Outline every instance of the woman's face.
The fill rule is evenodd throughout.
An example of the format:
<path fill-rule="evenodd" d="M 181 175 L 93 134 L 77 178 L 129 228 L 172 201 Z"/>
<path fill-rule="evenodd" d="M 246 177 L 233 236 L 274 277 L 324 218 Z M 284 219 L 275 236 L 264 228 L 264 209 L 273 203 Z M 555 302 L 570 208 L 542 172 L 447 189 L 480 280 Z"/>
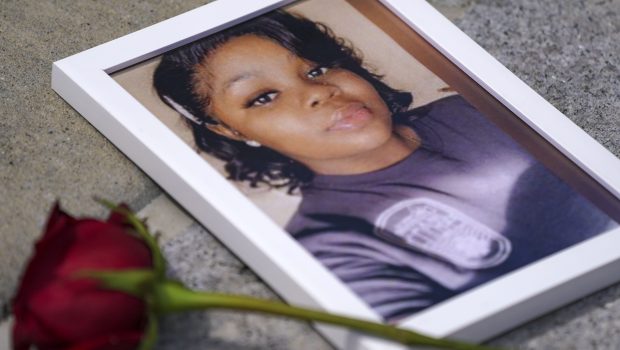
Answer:
<path fill-rule="evenodd" d="M 322 168 L 320 163 L 339 162 L 359 158 L 385 144 L 392 134 L 391 113 L 383 100 L 371 84 L 354 73 L 343 69 L 322 67 L 301 58 L 270 40 L 251 35 L 230 39 L 196 68 L 195 92 L 209 100 L 207 112 L 238 133 L 234 133 L 226 128 L 211 129 L 231 138 L 254 140 L 302 163 L 314 170 Z"/>

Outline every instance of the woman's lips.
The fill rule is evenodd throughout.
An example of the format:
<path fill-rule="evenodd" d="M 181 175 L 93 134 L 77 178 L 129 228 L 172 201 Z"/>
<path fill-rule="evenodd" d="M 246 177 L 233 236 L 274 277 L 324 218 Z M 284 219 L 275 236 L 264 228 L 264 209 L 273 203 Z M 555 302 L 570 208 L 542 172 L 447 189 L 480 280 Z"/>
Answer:
<path fill-rule="evenodd" d="M 361 103 L 351 103 L 335 111 L 332 117 L 332 125 L 326 130 L 330 131 L 345 130 L 350 130 L 359 128 L 365 125 L 372 117 L 370 110 Z"/>

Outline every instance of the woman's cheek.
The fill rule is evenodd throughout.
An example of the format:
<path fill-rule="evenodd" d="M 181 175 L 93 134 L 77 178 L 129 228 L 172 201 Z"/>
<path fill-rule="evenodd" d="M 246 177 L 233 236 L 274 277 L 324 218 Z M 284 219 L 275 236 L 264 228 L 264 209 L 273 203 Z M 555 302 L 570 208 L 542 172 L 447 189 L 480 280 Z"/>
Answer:
<path fill-rule="evenodd" d="M 320 142 L 320 136 L 315 133 L 311 128 L 305 128 L 298 122 L 291 122 L 293 123 L 281 124 L 278 126 L 277 131 L 272 129 L 269 133 L 276 137 L 272 137 L 273 141 L 277 148 L 287 150 L 288 152 L 301 153 L 307 153 L 308 148 L 315 147 L 317 143 L 317 141 Z"/>

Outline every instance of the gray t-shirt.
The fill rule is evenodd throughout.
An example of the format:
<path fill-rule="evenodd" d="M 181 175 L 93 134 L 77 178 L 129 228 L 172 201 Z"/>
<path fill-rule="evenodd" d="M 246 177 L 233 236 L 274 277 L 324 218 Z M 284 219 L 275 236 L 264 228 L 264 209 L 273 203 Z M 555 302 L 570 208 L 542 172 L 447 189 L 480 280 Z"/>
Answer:
<path fill-rule="evenodd" d="M 413 110 L 406 123 L 417 131 L 423 145 L 402 161 L 380 170 L 357 175 L 317 175 L 302 191 L 303 199 L 296 213 L 286 228 L 301 244 L 382 316 L 392 321 L 409 315 L 503 274 L 602 232 L 614 224 L 612 220 L 550 172 L 458 95 L 451 96 Z"/>

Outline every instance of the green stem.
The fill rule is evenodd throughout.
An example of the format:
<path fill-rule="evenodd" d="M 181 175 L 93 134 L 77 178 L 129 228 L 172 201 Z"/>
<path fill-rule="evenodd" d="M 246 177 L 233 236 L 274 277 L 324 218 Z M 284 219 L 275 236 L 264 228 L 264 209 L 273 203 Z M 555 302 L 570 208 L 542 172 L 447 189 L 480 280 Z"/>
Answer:
<path fill-rule="evenodd" d="M 383 324 L 360 320 L 348 317 L 335 315 L 319 311 L 292 306 L 277 302 L 268 301 L 249 297 L 197 292 L 188 289 L 177 283 L 168 281 L 156 286 L 155 299 L 155 305 L 158 311 L 163 313 L 213 308 L 250 311 L 274 315 L 287 316 L 298 320 L 313 321 L 350 328 L 362 332 L 394 341 L 407 345 L 421 345 L 447 349 L 464 350 L 490 350 L 490 348 L 456 341 L 436 339 L 410 331 Z"/>
<path fill-rule="evenodd" d="M 145 224 L 134 214 L 130 211 L 123 211 L 129 223 L 135 228 L 137 232 L 146 243 L 149 247 L 153 256 L 153 269 L 160 278 L 164 278 L 165 274 L 166 267 L 165 266 L 166 262 L 160 249 L 155 237 L 149 232 Z"/>
<path fill-rule="evenodd" d="M 137 350 L 148 350 L 153 349 L 157 340 L 158 330 L 158 322 L 157 315 L 149 311 L 148 319 L 148 323 L 143 336 L 142 341 L 139 346 Z"/>

